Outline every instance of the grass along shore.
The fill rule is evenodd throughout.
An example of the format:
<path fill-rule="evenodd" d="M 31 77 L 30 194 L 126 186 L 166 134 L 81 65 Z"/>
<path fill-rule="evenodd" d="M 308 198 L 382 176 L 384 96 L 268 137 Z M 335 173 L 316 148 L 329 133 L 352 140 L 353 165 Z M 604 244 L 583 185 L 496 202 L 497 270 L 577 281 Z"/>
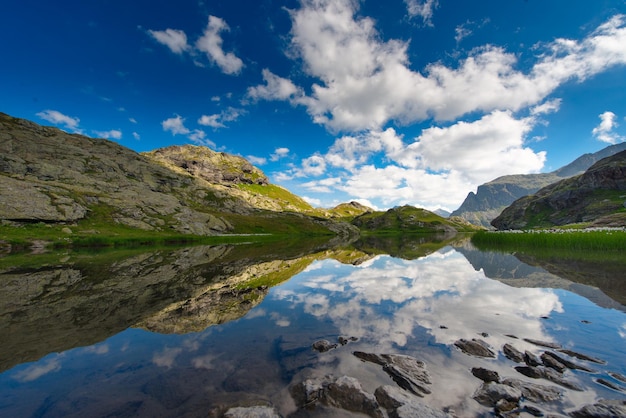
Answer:
<path fill-rule="evenodd" d="M 550 229 L 515 231 L 482 231 L 472 235 L 471 242 L 480 249 L 501 250 L 518 250 L 529 249 L 539 250 L 543 249 L 564 250 L 576 250 L 626 252 L 626 228 L 600 228 L 596 229 Z"/>

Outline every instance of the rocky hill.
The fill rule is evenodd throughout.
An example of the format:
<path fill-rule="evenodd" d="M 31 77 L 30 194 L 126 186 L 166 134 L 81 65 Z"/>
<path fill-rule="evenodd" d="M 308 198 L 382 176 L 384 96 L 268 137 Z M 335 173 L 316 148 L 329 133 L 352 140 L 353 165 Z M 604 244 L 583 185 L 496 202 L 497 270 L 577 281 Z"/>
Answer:
<path fill-rule="evenodd" d="M 139 154 L 114 142 L 73 134 L 0 113 L 0 220 L 5 224 L 45 223 L 49 225 L 70 224 L 74 230 L 106 228 L 113 225 L 158 232 L 165 231 L 202 235 L 232 232 L 259 232 L 355 233 L 356 229 L 348 224 L 310 216 L 318 213 L 309 204 L 281 187 L 270 184 L 264 174 L 242 158 L 195 146 L 170 147 L 143 154 Z"/>
<path fill-rule="evenodd" d="M 427 210 L 407 205 L 390 209 L 384 212 L 376 211 L 365 213 L 353 219 L 352 224 L 356 226 L 363 231 L 378 233 L 392 232 L 433 233 L 447 233 L 454 234 L 459 231 L 475 231 L 482 228 L 469 223 L 463 219 L 458 217 L 453 217 L 447 219 Z"/>
<path fill-rule="evenodd" d="M 596 162 L 626 149 L 626 143 L 609 146 L 593 154 L 585 154 L 563 167 L 550 173 L 502 176 L 492 181 L 479 186 L 476 193 L 470 192 L 460 207 L 453 212 L 451 216 L 459 216 L 474 224 L 491 227 L 490 222 L 500 214 L 502 210 L 521 197 L 533 194 L 542 188 L 556 182 L 582 173 Z"/>
<path fill-rule="evenodd" d="M 626 150 L 601 160 L 594 164 L 584 173 L 555 183 L 541 189 L 535 194 L 518 199 L 492 221 L 492 225 L 498 229 L 524 229 L 528 228 L 558 226 L 578 223 L 582 223 L 592 226 L 626 226 Z"/>

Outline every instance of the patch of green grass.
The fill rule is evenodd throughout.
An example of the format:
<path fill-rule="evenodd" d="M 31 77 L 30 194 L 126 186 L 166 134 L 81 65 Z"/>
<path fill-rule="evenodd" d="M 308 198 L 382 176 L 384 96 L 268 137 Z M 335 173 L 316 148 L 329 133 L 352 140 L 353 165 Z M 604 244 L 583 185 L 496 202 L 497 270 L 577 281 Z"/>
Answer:
<path fill-rule="evenodd" d="M 472 243 L 480 249 L 509 251 L 534 249 L 543 250 L 609 251 L 614 252 L 626 252 L 626 231 L 621 230 L 599 231 L 573 230 L 560 230 L 559 232 L 541 231 L 530 231 L 514 233 L 508 232 L 479 232 L 472 236 Z"/>
<path fill-rule="evenodd" d="M 255 194 L 261 195 L 276 201 L 284 208 L 286 208 L 290 205 L 302 212 L 313 212 L 315 209 L 305 201 L 282 187 L 270 184 L 266 185 L 252 184 L 239 184 L 238 187 L 242 190 Z"/>

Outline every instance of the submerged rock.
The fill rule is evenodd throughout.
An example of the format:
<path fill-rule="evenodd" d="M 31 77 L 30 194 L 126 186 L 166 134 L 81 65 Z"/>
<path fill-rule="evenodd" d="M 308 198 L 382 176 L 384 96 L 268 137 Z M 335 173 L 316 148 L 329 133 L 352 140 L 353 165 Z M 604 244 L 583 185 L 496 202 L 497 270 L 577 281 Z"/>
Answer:
<path fill-rule="evenodd" d="M 525 338 L 524 337 L 524 341 L 525 341 L 534 345 L 535 345 L 548 348 L 556 349 L 560 349 L 561 347 L 562 346 L 556 343 L 542 341 L 533 339 Z"/>
<path fill-rule="evenodd" d="M 596 381 L 597 383 L 607 387 L 613 390 L 620 391 L 618 392 L 623 392 L 624 390 L 623 388 L 618 385 L 606 380 L 607 379 L 602 378 L 598 378 Z"/>
<path fill-rule="evenodd" d="M 485 406 L 494 407 L 502 400 L 513 403 L 517 406 L 522 396 L 522 392 L 521 390 L 508 385 L 493 382 L 489 382 L 482 385 L 474 395 L 473 398 L 480 404 Z"/>
<path fill-rule="evenodd" d="M 274 408 L 267 406 L 254 406 L 250 407 L 235 407 L 231 408 L 224 414 L 224 418 L 282 418 Z"/>
<path fill-rule="evenodd" d="M 314 342 L 312 346 L 313 349 L 319 352 L 325 352 L 329 351 L 338 347 L 338 344 L 333 344 L 328 341 L 329 340 L 319 340 L 315 342 Z"/>
<path fill-rule="evenodd" d="M 535 403 L 550 402 L 555 401 L 561 398 L 563 392 L 556 387 L 541 385 L 514 378 L 507 378 L 502 381 L 502 384 L 518 389 L 522 392 L 524 399 Z"/>
<path fill-rule="evenodd" d="M 416 417 L 425 418 L 450 418 L 454 416 L 441 410 L 437 410 L 421 402 L 418 398 L 404 390 L 390 385 L 385 385 L 376 389 L 375 396 L 380 406 L 386 409 L 389 417 L 394 418 L 412 418 Z"/>
<path fill-rule="evenodd" d="M 524 354 L 522 353 L 513 346 L 512 345 L 507 343 L 503 347 L 503 352 L 506 357 L 511 360 L 517 363 L 523 363 L 524 361 Z"/>
<path fill-rule="evenodd" d="M 313 409 L 318 405 L 323 405 L 353 412 L 362 413 L 374 418 L 382 418 L 383 414 L 374 395 L 363 390 L 359 381 L 353 377 L 345 376 L 337 378 L 331 376 L 327 376 L 321 379 L 308 379 L 291 387 L 290 391 L 294 400 L 299 408 Z"/>
<path fill-rule="evenodd" d="M 580 353 L 565 349 L 559 349 L 558 351 L 567 355 L 578 359 L 599 364 L 606 364 L 606 361 L 585 355 Z"/>
<path fill-rule="evenodd" d="M 570 413 L 571 416 L 575 418 L 605 418 L 626 417 L 626 401 L 608 400 L 600 400 L 599 402 L 592 405 L 586 405 L 579 410 Z"/>
<path fill-rule="evenodd" d="M 551 359 L 555 361 L 566 368 L 573 370 L 579 370 L 591 373 L 595 371 L 583 365 L 578 364 L 568 360 L 550 351 L 546 351 L 542 356 L 545 365 L 548 366 L 546 363 L 546 359 Z"/>
<path fill-rule="evenodd" d="M 383 366 L 383 370 L 402 388 L 420 396 L 432 393 L 426 386 L 431 384 L 429 376 L 424 363 L 410 356 L 394 354 L 385 354 L 379 355 L 370 353 L 358 352 L 352 353 L 357 357 L 364 361 L 375 363 Z"/>
<path fill-rule="evenodd" d="M 482 340 L 476 339 L 469 340 L 459 339 L 453 344 L 466 354 L 478 357 L 490 357 L 495 358 L 495 354 L 489 347 L 487 343 Z"/>
<path fill-rule="evenodd" d="M 472 368 L 471 372 L 474 376 L 483 381 L 488 383 L 489 382 L 499 382 L 500 380 L 498 373 L 481 367 L 477 368 Z"/>
<path fill-rule="evenodd" d="M 534 367 L 526 366 L 518 366 L 514 369 L 524 375 L 531 378 L 540 379 L 540 378 L 545 379 L 564 387 L 577 391 L 583 391 L 583 388 L 578 385 L 577 383 L 566 380 L 561 374 L 552 369 L 541 366 Z"/>

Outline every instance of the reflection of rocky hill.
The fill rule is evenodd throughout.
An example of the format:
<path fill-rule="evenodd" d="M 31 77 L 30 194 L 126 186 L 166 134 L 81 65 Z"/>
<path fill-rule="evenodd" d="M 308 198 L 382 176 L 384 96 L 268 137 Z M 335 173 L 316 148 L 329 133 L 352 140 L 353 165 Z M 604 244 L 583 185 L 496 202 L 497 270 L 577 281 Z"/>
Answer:
<path fill-rule="evenodd" d="M 392 256 L 409 260 L 417 259 L 428 255 L 440 249 L 449 244 L 451 240 L 460 238 L 456 234 L 434 233 L 430 234 L 393 235 L 389 236 L 363 236 L 353 243 L 354 247 L 367 254 L 387 254 Z"/>
<path fill-rule="evenodd" d="M 611 308 L 626 311 L 626 267 L 624 263 L 597 263 L 578 260 L 564 259 L 560 260 L 556 259 L 542 260 L 519 253 L 511 254 L 481 251 L 474 248 L 469 243 L 454 248 L 463 254 L 477 271 L 482 269 L 487 277 L 497 280 L 513 287 L 536 287 L 562 289 L 578 294 L 605 308 Z"/>
<path fill-rule="evenodd" d="M 133 255 L 127 254 L 106 253 L 91 257 L 81 255 L 61 256 L 53 261 L 48 254 L 38 268 L 37 256 L 30 256 L 21 266 L 4 268 L 0 273 L 0 335 L 7 336 L 0 347 L 0 370 L 5 370 L 16 364 L 35 360 L 48 353 L 96 343 L 139 323 L 154 324 L 160 320 L 167 332 L 186 332 L 241 316 L 262 299 L 272 283 L 267 276 L 275 275 L 274 280 L 286 276 L 286 266 L 307 264 L 313 259 L 308 255 L 329 249 L 323 242 L 308 240 L 306 245 L 301 241 L 295 243 L 281 242 L 274 245 L 266 244 L 199 246 L 176 250 L 157 250 Z M 174 306 L 187 312 L 187 316 L 199 314 L 193 320 L 177 322 L 162 312 Z M 264 275 L 266 280 L 254 280 Z M 7 265 L 9 260 L 3 259 L 3 265 Z"/>

